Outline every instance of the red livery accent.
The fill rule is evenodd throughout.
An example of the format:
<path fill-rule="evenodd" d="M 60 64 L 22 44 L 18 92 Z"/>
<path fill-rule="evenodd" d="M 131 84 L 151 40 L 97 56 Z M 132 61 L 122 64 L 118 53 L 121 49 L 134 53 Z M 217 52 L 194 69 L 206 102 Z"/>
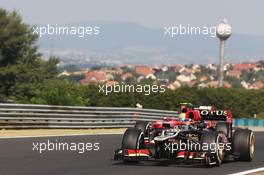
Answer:
<path fill-rule="evenodd" d="M 127 150 L 128 156 L 149 156 L 150 155 L 150 151 L 147 149 L 141 149 L 137 150 L 129 149 Z"/>
<path fill-rule="evenodd" d="M 177 154 L 177 158 L 182 157 L 184 157 L 185 153 L 185 151 L 181 151 Z"/>

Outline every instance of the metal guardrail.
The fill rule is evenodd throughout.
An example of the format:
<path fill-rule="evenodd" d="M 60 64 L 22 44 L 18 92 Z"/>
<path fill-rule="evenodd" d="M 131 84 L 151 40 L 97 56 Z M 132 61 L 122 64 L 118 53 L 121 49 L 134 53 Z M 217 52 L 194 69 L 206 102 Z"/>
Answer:
<path fill-rule="evenodd" d="M 264 127 L 264 119 L 252 119 L 244 118 L 241 118 L 237 119 L 233 119 L 233 125 L 236 126 L 242 126 L 249 127 L 247 126 L 260 127 Z"/>
<path fill-rule="evenodd" d="M 131 108 L 111 107 L 86 107 L 64 106 L 42 105 L 20 104 L 8 104 L 0 103 L 0 128 L 113 128 L 130 127 L 134 125 L 136 120 L 143 120 L 147 121 L 160 120 L 165 116 L 172 117 L 178 117 L 178 113 L 174 111 L 161 110 L 147 109 Z"/>
<path fill-rule="evenodd" d="M 0 103 L 0 128 L 118 128 L 124 128 L 133 126 L 137 120 L 151 121 L 156 120 L 161 120 L 164 116 L 171 117 L 179 117 L 178 113 L 174 111 L 163 110 L 147 109 L 134 108 L 112 107 L 85 107 L 65 106 L 43 105 L 21 104 L 10 104 Z M 264 127 L 264 119 L 253 119 L 242 118 L 238 119 L 233 119 L 233 126 L 249 126 Z"/>

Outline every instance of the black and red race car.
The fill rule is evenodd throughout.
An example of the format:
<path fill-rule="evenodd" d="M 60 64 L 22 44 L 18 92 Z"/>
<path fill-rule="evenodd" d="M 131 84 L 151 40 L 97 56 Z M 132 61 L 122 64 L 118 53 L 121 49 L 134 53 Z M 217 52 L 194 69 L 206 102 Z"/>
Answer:
<path fill-rule="evenodd" d="M 145 160 L 175 160 L 176 163 L 197 163 L 205 165 L 212 165 L 219 166 L 223 162 L 232 160 L 251 161 L 254 156 L 255 139 L 254 134 L 250 129 L 232 128 L 232 115 L 230 111 L 224 110 L 218 110 L 213 107 L 208 107 L 202 106 L 197 108 L 189 108 L 184 110 L 184 118 L 178 118 L 170 119 L 166 117 L 162 120 L 153 122 L 139 121 L 136 122 L 135 127 L 127 129 L 123 136 L 121 147 L 115 151 L 114 160 L 118 161 L 122 160 L 127 163 Z"/>

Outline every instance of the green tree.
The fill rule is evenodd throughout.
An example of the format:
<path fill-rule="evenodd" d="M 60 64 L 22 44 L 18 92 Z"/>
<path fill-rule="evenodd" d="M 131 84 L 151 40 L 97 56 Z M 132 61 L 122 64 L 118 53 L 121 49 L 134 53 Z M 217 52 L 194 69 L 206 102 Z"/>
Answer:
<path fill-rule="evenodd" d="M 34 96 L 34 89 L 46 79 L 54 78 L 57 74 L 57 70 L 56 66 L 58 62 L 58 58 L 52 57 L 47 61 L 41 60 L 41 54 L 37 50 L 37 46 L 36 44 L 38 37 L 35 33 L 34 35 L 32 28 L 28 25 L 22 22 L 21 17 L 15 12 L 9 12 L 3 9 L 0 9 L 0 77 L 0 87 L 1 100 L 5 99 L 10 98 L 16 101 L 26 101 Z"/>
<path fill-rule="evenodd" d="M 40 104 L 61 105 L 72 106 L 76 105 L 79 106 L 83 106 L 88 105 L 89 101 L 89 99 L 84 96 L 85 90 L 84 88 L 77 84 L 72 82 L 60 80 L 45 80 L 42 85 L 38 87 L 40 88 L 35 89 L 35 93 L 36 95 L 30 99 L 30 103 Z"/>
<path fill-rule="evenodd" d="M 8 12 L 4 9 L 0 9 L 0 44 L 1 42 L 0 49 L 0 67 L 4 67 L 10 64 L 37 64 L 40 58 L 40 54 L 37 51 L 37 47 L 35 44 L 37 40 L 38 36 L 33 34 L 31 27 L 22 22 L 21 18 L 16 11 Z"/>

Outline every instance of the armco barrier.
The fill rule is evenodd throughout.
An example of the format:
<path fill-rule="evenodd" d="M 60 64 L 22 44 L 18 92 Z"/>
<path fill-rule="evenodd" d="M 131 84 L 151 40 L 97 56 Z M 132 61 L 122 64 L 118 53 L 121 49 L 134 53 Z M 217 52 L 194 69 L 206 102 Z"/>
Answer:
<path fill-rule="evenodd" d="M 143 120 L 147 121 L 160 120 L 165 116 L 170 117 L 179 117 L 178 113 L 174 111 L 161 110 L 149 109 L 129 108 L 115 107 L 86 107 L 64 106 L 42 105 L 20 104 L 10 104 L 0 103 L 0 128 L 114 128 L 129 127 L 133 126 L 136 120 Z M 233 126 L 249 126 L 264 127 L 264 119 L 253 119 L 242 118 L 238 119 L 233 119 Z"/>
<path fill-rule="evenodd" d="M 174 111 L 161 110 L 147 109 L 129 108 L 113 107 L 85 107 L 63 106 L 38 105 L 24 104 L 6 104 L 0 103 L 0 128 L 112 128 L 129 127 L 133 126 L 136 120 L 144 120 L 148 121 L 159 120 L 165 116 L 172 117 L 178 117 L 178 113 Z"/>
<path fill-rule="evenodd" d="M 245 118 L 242 118 L 238 119 L 233 119 L 233 125 L 236 126 L 249 126 L 260 127 L 264 127 L 264 119 L 251 119 Z"/>

